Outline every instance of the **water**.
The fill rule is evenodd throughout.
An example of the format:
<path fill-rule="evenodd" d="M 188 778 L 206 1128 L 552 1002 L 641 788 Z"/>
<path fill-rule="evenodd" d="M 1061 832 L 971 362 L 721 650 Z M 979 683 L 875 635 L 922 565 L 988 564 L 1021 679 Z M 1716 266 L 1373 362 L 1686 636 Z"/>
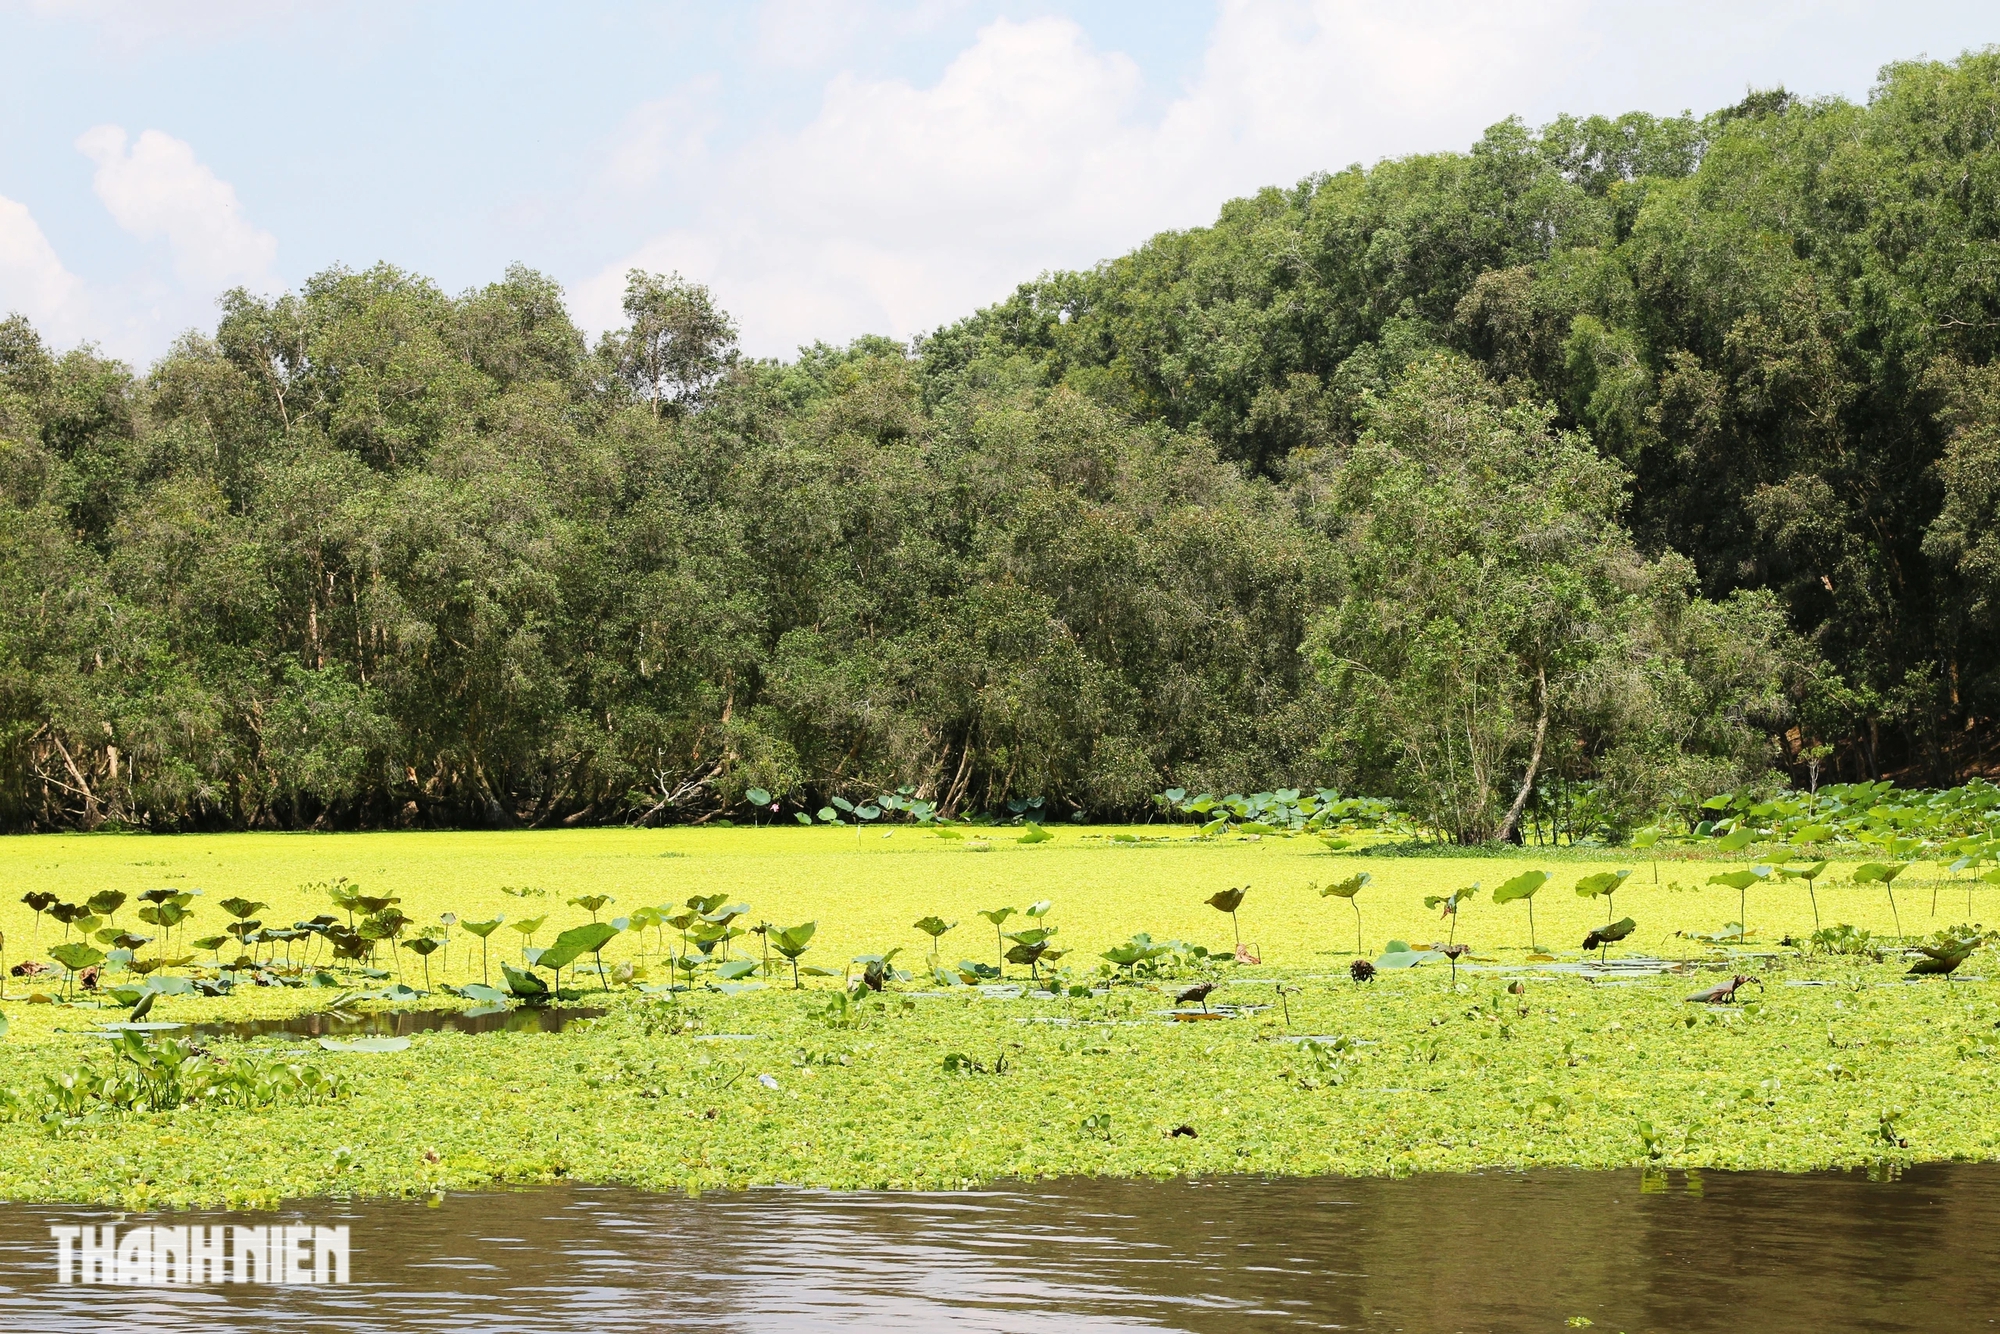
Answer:
<path fill-rule="evenodd" d="M 419 1032 L 445 1030 L 468 1033 L 510 1032 L 527 1033 L 559 1031 L 570 1022 L 602 1016 L 605 1010 L 585 1007 L 542 1009 L 522 1007 L 477 1014 L 448 1011 L 394 1011 L 352 1014 L 313 1013 L 282 1019 L 263 1019 L 192 1024 L 172 1035 L 245 1039 L 273 1036 L 317 1037 L 404 1036 Z"/>
<path fill-rule="evenodd" d="M 765 1190 L 692 1199 L 615 1189 L 569 1188 L 446 1197 L 440 1202 L 315 1203 L 259 1214 L 115 1215 L 96 1210 L 19 1205 L 0 1209 L 0 1330 L 32 1334 L 125 1330 L 476 1331 L 982 1331 L 1034 1334 L 1143 1329 L 1244 1334 L 1294 1330 L 1561 1331 L 1576 1316 L 1607 1332 L 1959 1331 L 1993 1327 L 2000 1282 L 1988 1262 L 2000 1217 L 2000 1168 L 1990 1164 L 1921 1167 L 1888 1182 L 1860 1175 L 1672 1174 L 1656 1194 L 1636 1172 L 1445 1176 L 1400 1180 L 1072 1180 L 961 1194 L 834 1194 Z M 50 1225 L 116 1222 L 348 1225 L 353 1283 L 316 1289 L 231 1286 L 173 1290 L 55 1285 Z"/>

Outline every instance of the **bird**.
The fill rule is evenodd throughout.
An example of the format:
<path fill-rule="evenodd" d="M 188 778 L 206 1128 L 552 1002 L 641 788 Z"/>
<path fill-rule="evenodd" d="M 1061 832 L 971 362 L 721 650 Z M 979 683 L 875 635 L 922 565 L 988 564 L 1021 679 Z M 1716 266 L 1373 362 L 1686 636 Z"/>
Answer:
<path fill-rule="evenodd" d="M 1741 986 L 1754 983 L 1762 987 L 1762 983 L 1758 979 L 1743 975 L 1736 975 L 1730 980 L 1691 994 L 1684 999 L 1688 1002 L 1715 1004 L 1726 1003 L 1735 999 L 1735 993 Z"/>
<path fill-rule="evenodd" d="M 1958 939 L 1940 947 L 1918 945 L 1916 948 L 1927 957 L 1917 960 L 1907 971 L 1909 975 L 1943 975 L 1949 977 L 1968 957 L 1979 941 L 1975 938 L 1970 940 Z"/>
<path fill-rule="evenodd" d="M 1187 988 L 1177 994 L 1176 999 L 1178 1004 L 1197 1002 L 1201 1003 L 1204 1012 L 1208 1012 L 1207 997 L 1221 985 L 1213 981 L 1203 981 Z"/>
<path fill-rule="evenodd" d="M 1350 965 L 1350 975 L 1356 983 L 1371 982 L 1376 975 L 1377 970 L 1374 964 L 1366 959 L 1354 959 Z"/>

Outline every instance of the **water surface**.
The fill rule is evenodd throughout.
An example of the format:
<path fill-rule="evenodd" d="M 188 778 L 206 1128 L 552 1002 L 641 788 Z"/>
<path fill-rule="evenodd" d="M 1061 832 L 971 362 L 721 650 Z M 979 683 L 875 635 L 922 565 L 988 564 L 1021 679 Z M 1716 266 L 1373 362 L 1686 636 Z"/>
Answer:
<path fill-rule="evenodd" d="M 185 1035 L 245 1039 L 273 1036 L 319 1037 L 404 1036 L 419 1032 L 450 1031 L 469 1033 L 511 1032 L 520 1033 L 557 1032 L 571 1022 L 603 1016 L 604 1009 L 583 1007 L 538 1008 L 515 1007 L 481 1013 L 438 1010 L 414 1010 L 350 1013 L 320 1012 L 281 1018 L 199 1023 L 186 1026 Z"/>
<path fill-rule="evenodd" d="M 1194 1181 L 1066 1180 L 962 1194 L 832 1194 L 771 1190 L 688 1198 L 591 1187 L 448 1196 L 437 1202 L 307 1203 L 270 1213 L 117 1215 L 100 1210 L 14 1205 L 0 1209 L 0 1329 L 28 1334 L 137 1330 L 572 1332 L 576 1331 L 1047 1331 L 1178 1330 L 1235 1334 L 1304 1330 L 1561 1331 L 1576 1316 L 1607 1332 L 1943 1331 L 1993 1328 L 2000 1281 L 1989 1262 L 2000 1234 L 2000 1166 L 1921 1167 L 1889 1181 L 1860 1175 L 1676 1174 L 1644 1183 L 1637 1172 L 1497 1174 L 1388 1180 L 1226 1178 Z M 56 1286 L 51 1224 L 347 1224 L 354 1281 L 346 1287 L 158 1289 Z"/>

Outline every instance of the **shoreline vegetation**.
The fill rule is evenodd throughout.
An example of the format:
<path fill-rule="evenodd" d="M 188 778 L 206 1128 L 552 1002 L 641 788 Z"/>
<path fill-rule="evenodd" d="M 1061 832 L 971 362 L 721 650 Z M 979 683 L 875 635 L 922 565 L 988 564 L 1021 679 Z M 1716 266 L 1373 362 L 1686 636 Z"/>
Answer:
<path fill-rule="evenodd" d="M 1086 270 L 1049 273 L 923 337 L 811 345 L 788 360 L 743 356 L 733 321 L 698 280 L 631 271 L 618 328 L 587 338 L 552 279 L 521 265 L 457 295 L 394 265 L 326 269 L 287 294 L 227 293 L 217 319 L 139 369 L 0 318 L 0 829 L 560 828 L 707 822 L 754 804 L 785 820 L 904 788 L 952 819 L 1035 801 L 1050 819 L 1135 819 L 1163 786 L 1221 791 L 1281 780 L 1388 796 L 1452 840 L 1476 846 L 1540 827 L 1609 840 L 1728 788 L 1883 778 L 1940 786 L 1991 769 L 2000 689 L 1993 517 L 2000 504 L 2000 299 L 1982 262 L 1995 206 L 2000 49 L 1886 65 L 1865 104 L 1764 90 L 1709 113 L 1500 121 L 1468 147 L 1317 174 L 1222 205 L 1212 225 L 1165 233 Z"/>
<path fill-rule="evenodd" d="M 1916 952 L 1985 917 L 1993 885 L 1940 871 L 1935 913 L 1927 867 L 1896 881 L 1907 943 L 1899 947 L 1882 885 L 1852 879 L 1859 859 L 1836 861 L 1816 886 L 1822 938 L 1802 883 L 1709 884 L 1741 859 L 1689 854 L 1652 866 L 1628 848 L 1551 859 L 1531 902 L 1493 902 L 1493 890 L 1521 879 L 1525 857 L 1397 858 L 1286 837 L 1203 839 L 1150 827 L 1052 829 L 1044 842 L 950 840 L 908 824 L 890 829 L 581 830 L 562 833 L 47 837 L 0 841 L 0 869 L 65 896 L 126 892 L 167 884 L 202 889 L 188 931 L 214 931 L 224 899 L 251 898 L 274 923 L 321 913 L 341 872 L 366 897 L 393 897 L 412 923 L 546 917 L 534 944 L 615 914 L 628 924 L 604 949 L 604 975 L 586 952 L 551 988 L 608 1013 L 553 1033 L 420 1033 L 383 1044 L 195 1036 L 214 1098 L 160 1111 L 77 1104 L 50 1120 L 47 1081 L 135 1065 L 118 1045 L 157 1046 L 193 1029 L 98 1035 L 132 1011 L 108 994 L 139 979 L 106 969 L 84 1005 L 26 1003 L 24 980 L 55 996 L 54 978 L 8 978 L 0 1080 L 17 1101 L 0 1128 L 0 1199 L 94 1201 L 134 1208 L 490 1188 L 569 1180 L 691 1191 L 776 1183 L 816 1187 L 957 1189 L 1005 1177 L 1243 1173 L 1396 1174 L 1542 1166 L 1803 1169 L 2000 1156 L 2000 1130 L 1987 1115 L 2000 1020 L 1983 940 L 1953 977 L 1910 976 Z M 197 1024 L 322 1012 L 475 1008 L 481 939 L 456 928 L 423 956 L 381 941 L 367 977 L 356 962 L 283 965 L 285 941 L 223 996 L 156 994 L 141 1022 Z M 750 905 L 728 924 L 818 924 L 797 961 L 823 975 L 762 968 L 760 936 L 735 936 L 694 966 L 692 990 L 666 990 L 680 931 L 629 925 L 637 910 L 711 896 Z M 933 976 L 931 919 L 942 968 L 1003 967 L 1018 994 Z M 523 937 L 503 927 L 488 936 L 486 976 L 525 967 Z M 1639 925 L 1598 960 L 1579 946 L 1615 914 Z M 12 963 L 37 926 L 24 904 L 0 908 Z M 1027 962 L 1002 963 L 1003 930 L 1043 945 Z M 1684 999 L 1740 975 L 1753 979 L 1722 1005 Z M 1236 962 L 1231 915 L 1208 900 L 1231 887 L 1247 959 Z M 1374 981 L 1354 981 L 1357 912 Z M 1477 881 L 1450 921 L 1436 903 Z M 1368 875 L 1344 903 L 1320 891 Z M 1748 940 L 1729 932 L 1747 902 Z M 1457 961 L 1431 945 L 1469 943 Z M 198 964 L 164 972 L 219 978 Z"/>

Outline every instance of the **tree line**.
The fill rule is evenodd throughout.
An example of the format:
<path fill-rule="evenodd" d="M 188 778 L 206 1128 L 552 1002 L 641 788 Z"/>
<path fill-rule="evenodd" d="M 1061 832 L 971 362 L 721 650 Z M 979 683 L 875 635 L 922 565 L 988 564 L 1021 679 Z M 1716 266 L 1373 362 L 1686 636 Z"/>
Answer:
<path fill-rule="evenodd" d="M 790 813 L 903 788 L 955 815 L 1042 797 L 1046 812 L 1132 816 L 1158 791 L 1327 786 L 1391 796 L 1463 842 L 1512 837 L 1553 784 L 1582 795 L 1609 834 L 1741 784 L 1898 773 L 1939 780 L 1983 766 L 1993 717 L 2000 449 L 2000 53 L 1890 66 L 1866 105 L 1760 93 L 1713 115 L 1501 123 L 1472 148 L 1354 168 L 1229 203 L 1214 226 L 1169 234 L 1085 272 L 1055 273 L 910 345 L 872 337 L 778 361 L 746 357 L 710 292 L 677 276 L 631 275 L 622 329 L 590 343 L 552 281 L 524 267 L 457 297 L 394 267 L 328 271 L 276 300 L 232 292 L 212 332 L 189 333 L 142 375 L 86 347 L 53 350 L 18 316 L 0 325 L 0 817 L 9 829 L 492 826 L 741 818 L 751 788 Z"/>

